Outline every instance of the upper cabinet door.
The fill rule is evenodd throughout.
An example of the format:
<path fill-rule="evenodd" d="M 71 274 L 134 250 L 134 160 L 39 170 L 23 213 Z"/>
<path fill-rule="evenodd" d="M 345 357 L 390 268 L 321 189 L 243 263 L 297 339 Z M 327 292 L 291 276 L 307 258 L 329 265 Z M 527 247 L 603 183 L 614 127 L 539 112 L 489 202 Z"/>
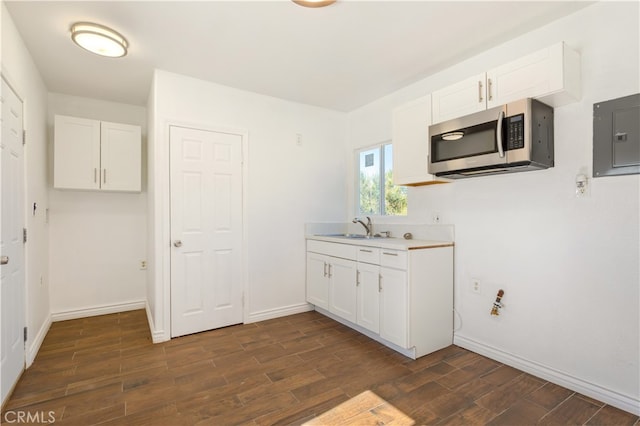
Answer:
<path fill-rule="evenodd" d="M 56 115 L 55 119 L 54 140 L 54 187 L 66 189 L 99 189 L 100 157 L 100 122 L 95 120 Z"/>
<path fill-rule="evenodd" d="M 395 185 L 407 185 L 414 186 L 447 181 L 439 179 L 428 173 L 428 159 L 430 142 L 428 128 L 431 123 L 431 95 L 427 95 L 396 108 L 393 112 L 393 131 L 392 135 L 393 151 L 393 179 Z"/>
<path fill-rule="evenodd" d="M 578 53 L 567 47 L 561 42 L 491 70 L 487 72 L 487 107 L 490 108 L 521 99 L 530 97 L 538 99 L 552 106 L 558 106 L 580 99 L 580 78 L 579 65 L 580 59 Z"/>
<path fill-rule="evenodd" d="M 484 72 L 475 76 L 433 92 L 432 95 L 432 112 L 433 124 L 459 117 L 480 111 L 485 110 L 487 106 L 486 95 L 486 76 Z"/>
<path fill-rule="evenodd" d="M 393 112 L 393 131 L 392 135 L 393 151 L 393 176 L 394 184 L 399 185 L 411 184 L 431 178 L 427 171 L 428 141 L 428 127 L 431 122 L 431 96 L 429 95 L 397 108 Z"/>
<path fill-rule="evenodd" d="M 137 192 L 141 191 L 141 130 L 140 126 L 106 122 L 101 122 L 101 189 L 113 191 L 128 191 Z"/>

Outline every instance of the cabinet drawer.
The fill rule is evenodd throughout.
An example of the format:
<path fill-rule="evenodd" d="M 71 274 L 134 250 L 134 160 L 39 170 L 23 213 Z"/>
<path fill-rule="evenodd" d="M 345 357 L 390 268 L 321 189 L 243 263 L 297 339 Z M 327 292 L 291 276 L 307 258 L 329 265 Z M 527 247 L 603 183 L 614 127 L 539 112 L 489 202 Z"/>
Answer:
<path fill-rule="evenodd" d="M 357 247 L 357 261 L 360 262 L 369 263 L 378 265 L 380 261 L 380 249 L 372 247 Z"/>
<path fill-rule="evenodd" d="M 312 252 L 323 254 L 331 256 L 353 260 L 356 260 L 356 247 L 351 245 L 327 242 L 323 241 L 311 240 L 307 240 L 307 251 Z"/>
<path fill-rule="evenodd" d="M 394 250 L 390 249 L 380 249 L 380 265 L 385 267 L 389 267 L 399 269 L 407 269 L 407 251 Z"/>

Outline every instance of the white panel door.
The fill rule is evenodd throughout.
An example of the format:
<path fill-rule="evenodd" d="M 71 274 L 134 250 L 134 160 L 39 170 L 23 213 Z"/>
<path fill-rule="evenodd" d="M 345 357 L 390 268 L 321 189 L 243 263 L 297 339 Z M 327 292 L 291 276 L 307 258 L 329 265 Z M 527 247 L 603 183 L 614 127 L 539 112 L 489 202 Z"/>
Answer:
<path fill-rule="evenodd" d="M 243 321 L 242 256 L 243 245 L 242 224 L 242 135 L 171 126 L 170 131 L 170 150 L 171 256 L 171 336 L 175 337 L 239 323 Z"/>
<path fill-rule="evenodd" d="M 2 138 L 0 142 L 0 167 L 1 171 L 0 214 L 1 229 L 0 234 L 0 255 L 2 259 L 0 268 L 1 328 L 1 340 L 0 344 L 1 360 L 0 372 L 1 380 L 1 397 L 3 403 L 25 367 L 25 353 L 23 331 L 25 320 L 24 287 L 24 248 L 22 232 L 24 223 L 24 211 L 23 194 L 24 188 L 23 129 L 22 102 L 2 78 L 2 90 L 0 94 L 2 113 Z"/>

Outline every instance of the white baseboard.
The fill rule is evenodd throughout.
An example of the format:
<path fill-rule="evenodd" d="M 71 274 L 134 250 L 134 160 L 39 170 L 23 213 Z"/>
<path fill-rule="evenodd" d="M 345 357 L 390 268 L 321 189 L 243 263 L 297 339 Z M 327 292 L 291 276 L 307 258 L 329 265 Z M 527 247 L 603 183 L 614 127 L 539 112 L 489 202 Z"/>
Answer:
<path fill-rule="evenodd" d="M 640 415 L 640 400 L 630 396 L 621 394 L 617 392 L 589 382 L 530 360 L 505 352 L 499 349 L 460 335 L 454 334 L 454 344 L 464 348 L 539 377 L 566 388 L 590 397 L 636 415 Z"/>
<path fill-rule="evenodd" d="M 390 348 L 411 359 L 416 360 L 416 352 L 414 347 L 407 349 L 397 345 L 384 339 L 377 334 L 367 329 L 340 317 L 327 310 L 315 306 L 316 311 L 348 327 L 353 329 L 366 336 Z"/>
<path fill-rule="evenodd" d="M 107 305 L 103 305 L 79 309 L 52 313 L 51 320 L 54 322 L 87 317 L 109 314 L 123 312 L 140 309 L 145 309 L 146 305 L 146 300 L 141 300 L 139 301 L 135 301 L 117 304 Z"/>
<path fill-rule="evenodd" d="M 43 342 L 50 327 L 52 323 L 51 315 L 48 315 L 40 328 L 34 337 L 30 340 L 30 344 L 27 349 L 25 356 L 25 360 L 26 368 L 30 367 L 34 361 Z"/>
<path fill-rule="evenodd" d="M 262 321 L 281 317 L 305 312 L 311 311 L 313 310 L 313 306 L 306 303 L 301 304 L 293 305 L 272 309 L 260 311 L 248 314 L 245 320 L 245 323 L 250 323 Z"/>
<path fill-rule="evenodd" d="M 161 343 L 170 340 L 170 336 L 166 336 L 164 330 L 156 330 L 155 325 L 151 311 L 148 301 L 145 301 L 145 309 L 151 334 L 153 344 Z"/>

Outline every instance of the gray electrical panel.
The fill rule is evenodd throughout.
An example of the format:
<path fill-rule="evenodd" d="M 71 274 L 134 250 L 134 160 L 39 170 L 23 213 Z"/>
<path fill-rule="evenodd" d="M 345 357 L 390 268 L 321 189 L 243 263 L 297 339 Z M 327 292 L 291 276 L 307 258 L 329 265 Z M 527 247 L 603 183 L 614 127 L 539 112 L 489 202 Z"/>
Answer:
<path fill-rule="evenodd" d="M 613 176 L 617 175 L 640 174 L 640 93 L 628 96 L 594 104 L 593 109 L 593 177 Z"/>

